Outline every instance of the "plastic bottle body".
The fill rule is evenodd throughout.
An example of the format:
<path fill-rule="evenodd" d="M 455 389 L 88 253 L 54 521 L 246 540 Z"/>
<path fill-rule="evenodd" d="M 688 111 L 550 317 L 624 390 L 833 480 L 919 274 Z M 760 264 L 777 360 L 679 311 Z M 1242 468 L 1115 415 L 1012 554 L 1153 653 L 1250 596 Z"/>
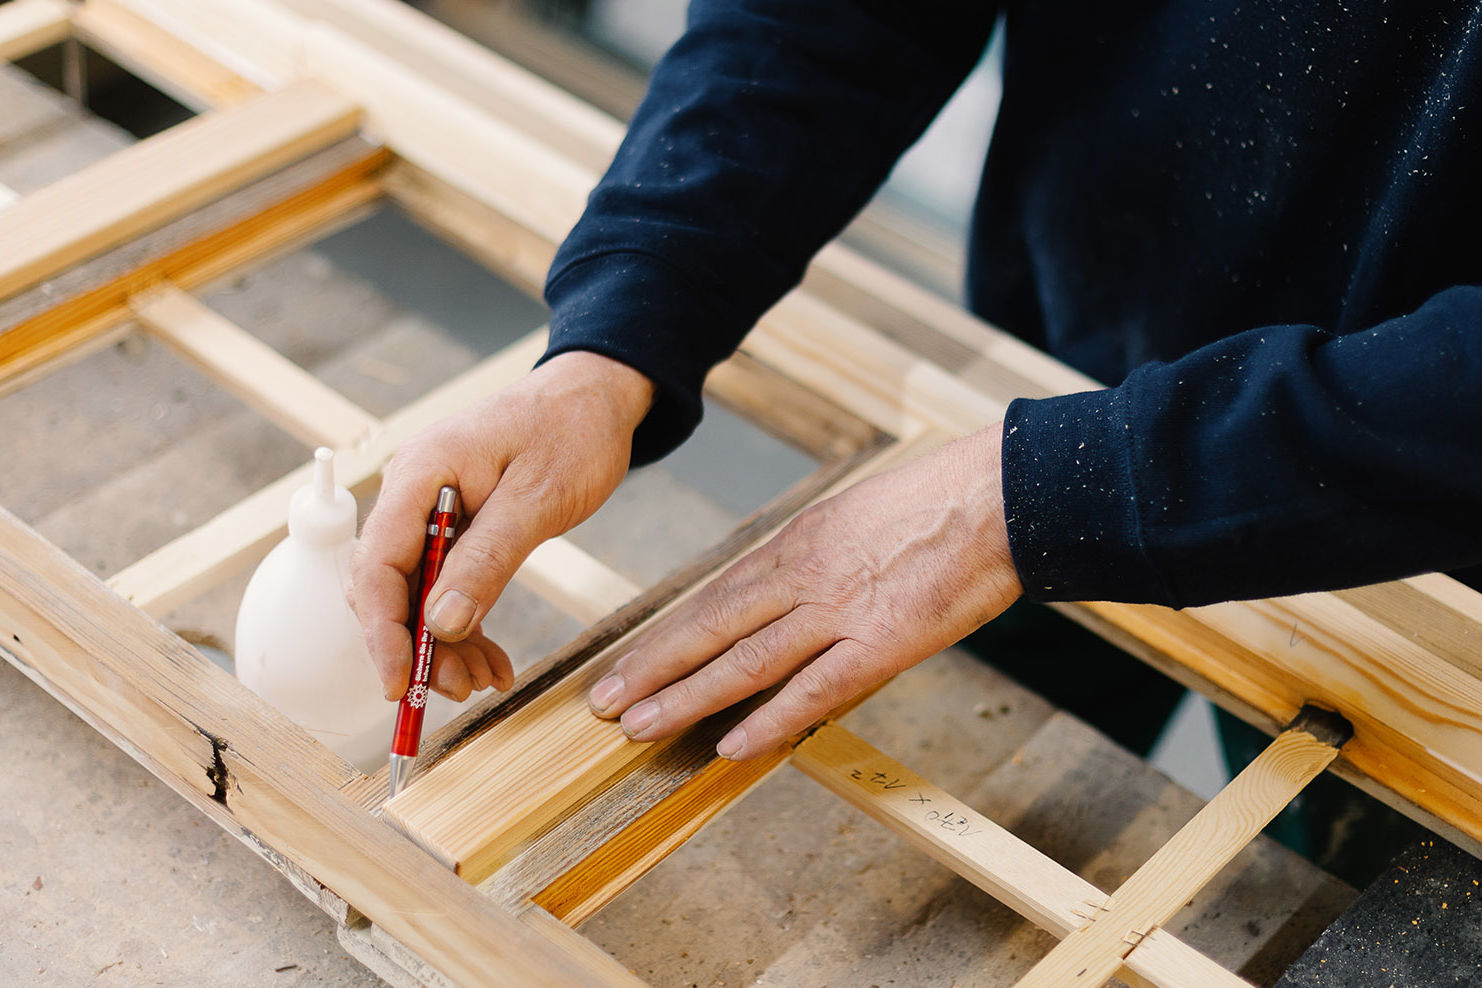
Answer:
<path fill-rule="evenodd" d="M 250 580 L 238 613 L 235 659 L 238 679 L 362 771 L 372 771 L 386 760 L 396 706 L 385 699 L 358 622 L 345 599 L 354 538 L 329 546 L 311 544 L 290 536 L 271 551 Z"/>

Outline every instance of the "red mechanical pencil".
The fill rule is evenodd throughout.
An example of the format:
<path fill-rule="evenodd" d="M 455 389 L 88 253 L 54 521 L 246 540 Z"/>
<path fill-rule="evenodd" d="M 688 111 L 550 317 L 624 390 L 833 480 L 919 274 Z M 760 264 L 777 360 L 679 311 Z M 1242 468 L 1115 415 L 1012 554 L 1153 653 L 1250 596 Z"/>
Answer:
<path fill-rule="evenodd" d="M 459 498 L 455 487 L 443 486 L 439 491 L 435 507 L 427 525 L 422 561 L 417 582 L 410 597 L 412 612 L 408 623 L 414 648 L 413 665 L 408 689 L 399 703 L 389 762 L 390 796 L 394 796 L 411 776 L 419 749 L 436 638 L 427 627 L 424 615 L 428 594 L 435 583 L 455 537 L 459 511 Z"/>

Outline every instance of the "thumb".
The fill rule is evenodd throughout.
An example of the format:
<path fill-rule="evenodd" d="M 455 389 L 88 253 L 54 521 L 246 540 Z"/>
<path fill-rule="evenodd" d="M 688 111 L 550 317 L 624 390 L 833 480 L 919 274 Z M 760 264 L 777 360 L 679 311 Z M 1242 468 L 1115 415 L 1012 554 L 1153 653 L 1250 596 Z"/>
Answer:
<path fill-rule="evenodd" d="M 473 517 L 468 527 L 449 552 L 441 572 L 427 598 L 426 621 L 434 636 L 445 641 L 461 641 L 477 628 L 525 559 L 543 540 L 555 534 L 540 508 L 525 497 L 505 493 L 498 487 Z"/>

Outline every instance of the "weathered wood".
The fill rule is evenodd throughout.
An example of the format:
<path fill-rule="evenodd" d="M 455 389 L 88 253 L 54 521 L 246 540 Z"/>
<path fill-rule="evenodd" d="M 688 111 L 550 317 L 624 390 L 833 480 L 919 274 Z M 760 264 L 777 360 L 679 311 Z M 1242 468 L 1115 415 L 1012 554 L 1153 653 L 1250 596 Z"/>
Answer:
<path fill-rule="evenodd" d="M 1108 905 L 1109 896 L 953 796 L 835 723 L 827 723 L 798 745 L 792 756 L 795 767 L 1048 932 L 1064 938 Z M 1167 934 L 1126 958 L 1127 973 L 1163 988 L 1246 984 L 1218 964 Z M 1176 968 L 1196 977 L 1171 979 L 1161 972 Z"/>
<path fill-rule="evenodd" d="M 539 296 L 555 249 L 553 243 L 534 236 L 502 214 L 434 175 L 404 160 L 397 160 L 387 171 L 385 182 L 387 194 L 431 232 L 455 244 L 490 270 L 533 296 Z"/>
<path fill-rule="evenodd" d="M 739 353 L 712 370 L 706 381 L 706 392 L 727 407 L 820 460 L 844 456 L 873 442 L 878 431 L 870 424 L 745 353 Z M 428 228 L 456 242 L 489 269 L 538 295 L 555 246 L 552 242 L 536 238 L 493 209 L 419 167 L 399 160 L 386 171 L 386 192 Z"/>
<path fill-rule="evenodd" d="M 351 902 L 439 970 L 460 983 L 570 984 L 629 983 L 631 978 L 616 964 L 597 965 L 590 956 L 554 948 L 363 812 L 338 791 L 338 783 L 354 770 L 183 642 L 132 607 L 10 515 L 0 511 L 0 637 L 8 654 L 52 693 L 89 712 L 89 717 L 155 774 L 198 805 L 212 803 L 242 831 L 270 845 Z"/>
<path fill-rule="evenodd" d="M 76 267 L 34 289 L 0 303 L 0 392 L 15 389 L 89 351 L 131 318 L 129 298 L 166 278 L 182 289 L 191 289 L 243 265 L 295 246 L 352 217 L 380 192 L 376 172 L 387 157 L 384 151 L 354 140 L 344 142 L 161 228 Z"/>
<path fill-rule="evenodd" d="M 1302 789 L 1337 757 L 1339 747 L 1350 735 L 1350 727 L 1337 718 L 1304 709 L 1300 717 L 1094 912 L 1018 982 L 1019 988 L 1063 988 L 1075 985 L 1100 986 L 1137 952 L 1147 935 L 1171 919 L 1180 908 L 1262 830 Z"/>
<path fill-rule="evenodd" d="M 425 771 L 525 705 L 649 619 L 689 587 L 718 571 L 771 530 L 883 451 L 888 443 L 882 438 L 846 459 L 826 463 L 742 521 L 727 537 L 592 626 L 565 647 L 521 672 L 513 692 L 485 697 L 448 724 L 423 739 L 418 763 Z M 680 741 L 660 759 L 640 764 L 631 775 L 640 776 L 593 797 L 571 819 L 571 842 L 548 848 L 550 855 L 533 846 L 525 855 L 524 879 L 505 887 L 521 889 L 510 894 L 515 902 L 533 894 L 634 818 L 628 811 L 642 812 L 671 793 L 713 755 L 713 744 L 695 750 L 697 762 L 675 771 L 677 753 L 702 743 L 697 734 Z M 359 802 L 368 808 L 379 808 L 389 794 L 385 768 L 352 787 Z"/>
<path fill-rule="evenodd" d="M 168 282 L 131 300 L 131 309 L 142 325 L 221 385 L 308 446 L 327 445 L 333 447 L 353 445 L 380 425 L 376 418 L 247 332 Z"/>
<path fill-rule="evenodd" d="M 689 760 L 699 767 L 675 792 L 636 818 L 617 835 L 535 893 L 533 901 L 564 922 L 577 927 L 766 778 L 785 762 L 791 750 L 785 745 L 765 755 L 739 763 L 715 757 L 714 748 L 724 731 L 704 731 L 704 749 Z M 564 827 L 550 832 L 555 839 Z"/>
<path fill-rule="evenodd" d="M 8 296 L 71 265 L 165 222 L 352 133 L 359 121 L 356 107 L 322 85 L 307 82 L 190 120 L 113 154 L 109 158 L 23 198 L 0 216 L 0 297 Z"/>
<path fill-rule="evenodd" d="M 288 502 L 293 492 L 309 483 L 311 467 L 308 463 L 238 503 L 199 528 L 180 537 L 116 574 L 108 581 L 115 591 L 149 614 L 161 615 L 260 559 L 286 532 Z M 361 495 L 370 493 L 383 467 L 401 442 L 427 425 L 498 390 L 525 373 L 544 348 L 545 330 L 537 330 L 382 422 L 372 426 L 363 439 L 337 449 L 336 473 L 339 483 Z M 619 598 L 630 599 L 633 586 L 573 545 L 557 545 L 532 554 L 515 578 L 586 620 L 610 611 Z"/>
<path fill-rule="evenodd" d="M 12 61 L 64 40 L 71 35 L 68 4 L 60 0 L 13 0 L 0 7 L 0 61 Z"/>
<path fill-rule="evenodd" d="M 510 858 L 523 843 L 547 829 L 561 815 L 642 757 L 653 757 L 676 739 L 644 744 L 628 741 L 618 723 L 595 717 L 586 706 L 586 692 L 613 664 L 630 641 L 625 636 L 595 654 L 587 663 L 439 763 L 385 805 L 384 817 L 468 880 L 477 883 Z M 930 433 L 914 443 L 896 444 L 844 477 L 829 494 L 909 458 L 942 440 Z M 694 593 L 702 584 L 693 584 L 657 613 L 661 616 Z M 765 532 L 753 544 L 762 544 L 777 528 Z"/>

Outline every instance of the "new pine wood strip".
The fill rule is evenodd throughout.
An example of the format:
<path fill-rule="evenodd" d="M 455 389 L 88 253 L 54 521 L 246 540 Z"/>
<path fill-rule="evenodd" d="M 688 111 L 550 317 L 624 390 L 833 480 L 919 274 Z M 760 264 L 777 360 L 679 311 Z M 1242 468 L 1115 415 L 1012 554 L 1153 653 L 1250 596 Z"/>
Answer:
<path fill-rule="evenodd" d="M 391 0 L 279 0 L 277 6 L 304 18 L 332 24 L 403 71 L 426 78 L 483 113 L 534 139 L 589 172 L 582 193 L 614 154 L 626 126 L 542 78 Z M 824 277 L 816 294 L 842 310 L 877 325 L 897 319 L 912 326 L 913 346 L 921 346 L 924 337 L 935 336 L 973 350 L 984 373 L 997 373 L 997 385 L 1011 394 L 1043 394 L 1085 390 L 1099 386 L 1093 381 L 881 265 L 840 244 L 830 244 L 815 260 L 811 267 Z M 1025 386 L 1038 381 L 1043 390 Z M 857 305 L 868 306 L 868 316 Z"/>
<path fill-rule="evenodd" d="M 110 157 L 23 198 L 0 215 L 0 297 L 6 297 L 69 266 L 169 220 L 352 133 L 360 116 L 357 107 L 319 83 L 302 82 L 227 109 L 200 116 L 115 153 Z"/>
<path fill-rule="evenodd" d="M 641 587 L 606 566 L 565 538 L 556 538 L 541 544 L 528 557 L 516 577 L 523 585 L 584 625 L 591 625 L 622 607 L 641 593 Z"/>
<path fill-rule="evenodd" d="M 0 324 L 19 312 L 22 319 L 0 332 L 0 394 L 14 390 L 92 351 L 127 327 L 130 296 L 168 278 L 181 288 L 195 287 L 240 266 L 295 247 L 350 219 L 377 195 L 378 185 L 373 173 L 384 155 L 361 147 L 348 163 L 332 172 L 322 181 L 278 200 L 260 197 L 255 185 L 243 199 L 258 203 L 260 212 L 242 211 L 246 204 L 223 200 L 74 268 L 39 287 L 0 304 Z M 260 184 L 278 187 L 278 174 Z M 322 153 L 338 160 L 340 153 L 333 149 Z"/>
<path fill-rule="evenodd" d="M 212 379 L 307 445 L 350 446 L 380 426 L 376 418 L 267 345 L 173 285 L 166 284 L 131 299 L 131 309 L 141 324 Z"/>
<path fill-rule="evenodd" d="M 184 273 L 176 270 L 161 273 L 150 266 L 218 234 L 230 233 L 233 243 L 216 245 L 217 252 L 241 257 L 235 241 L 253 239 L 265 222 L 272 226 L 283 219 L 278 214 L 290 205 L 294 213 L 312 211 L 311 203 L 332 199 L 349 187 L 368 185 L 379 192 L 381 175 L 390 153 L 356 136 L 342 141 L 230 193 L 183 216 L 56 275 L 40 285 L 0 302 L 0 339 L 7 339 L 15 329 L 37 321 L 43 315 L 139 270 L 156 281 L 166 278 L 184 286 Z M 139 284 L 130 294 L 144 289 L 148 284 Z"/>
<path fill-rule="evenodd" d="M 232 506 L 204 525 L 176 539 L 111 577 L 109 586 L 149 614 L 163 614 L 235 572 L 258 561 L 286 531 L 287 505 L 293 492 L 309 483 L 312 468 L 308 463 Z M 336 471 L 340 484 L 358 493 L 366 493 L 398 444 L 423 427 L 520 377 L 544 350 L 545 331 L 536 331 L 392 416 L 363 443 L 336 450 Z"/>
<path fill-rule="evenodd" d="M 263 92 L 260 87 L 188 45 L 156 24 L 109 0 L 87 0 L 72 9 L 72 21 L 78 38 L 186 105 L 198 110 L 228 106 L 251 98 Z"/>
<path fill-rule="evenodd" d="M 645 744 L 628 741 L 617 722 L 599 719 L 588 710 L 585 693 L 626 649 L 631 633 L 609 645 L 581 667 L 432 767 L 403 792 L 385 804 L 383 817 L 471 882 L 479 882 L 511 858 L 523 843 L 550 827 L 567 809 L 597 790 L 648 752 L 660 750 L 675 739 Z M 895 445 L 847 475 L 824 496 L 920 453 L 942 440 L 940 434 L 928 434 L 912 443 Z M 654 621 L 695 592 L 701 584 L 691 585 L 654 617 Z M 751 543 L 758 546 L 782 526 L 778 524 Z"/>
<path fill-rule="evenodd" d="M 69 6 L 62 0 L 13 0 L 0 7 L 0 60 L 13 61 L 66 39 L 71 33 Z"/>
<path fill-rule="evenodd" d="M 199 805 L 211 803 L 213 818 L 230 817 L 232 830 L 312 874 L 458 984 L 632 984 L 634 979 L 614 962 L 553 944 L 494 906 L 340 794 L 336 784 L 354 770 L 194 650 L 108 590 L 91 575 L 8 513 L 0 511 L 0 634 L 5 653 L 46 688 L 85 714 L 160 778 Z"/>
<path fill-rule="evenodd" d="M 448 724 L 422 739 L 419 765 L 431 767 L 513 713 L 659 612 L 686 588 L 718 571 L 770 530 L 886 448 L 888 442 L 883 438 L 847 458 L 824 465 L 747 517 L 721 541 L 592 626 L 567 645 L 522 672 L 512 693 L 483 697 Z M 378 807 L 387 799 L 387 768 L 383 768 L 354 787 L 357 801 L 368 807 Z M 563 864 L 533 866 L 545 875 L 520 884 L 514 901 L 523 901 L 582 856 L 566 857 L 561 850 Z M 619 814 L 597 810 L 596 803 L 630 798 L 615 786 L 583 805 L 610 822 Z M 656 797 L 634 796 L 638 800 L 649 799 L 643 809 L 678 786 L 676 782 Z M 606 830 L 595 836 L 598 843 L 615 831 Z M 594 840 L 595 827 L 579 839 Z M 686 777 L 704 764 L 700 762 L 684 772 Z M 626 818 L 617 823 L 615 829 L 628 823 Z M 666 762 L 675 753 L 665 751 Z"/>
<path fill-rule="evenodd" d="M 150 5 L 164 9 L 224 45 L 235 22 L 258 40 L 280 34 L 279 44 L 301 52 L 306 69 L 354 96 L 367 112 L 367 122 L 407 159 L 443 182 L 501 214 L 533 241 L 528 257 L 554 249 L 578 217 L 598 173 L 566 158 L 467 100 L 436 87 L 390 57 L 317 22 L 301 22 L 302 35 L 287 36 L 292 17 L 262 0 L 237 0 L 228 7 L 215 0 L 150 0 Z M 796 292 L 767 314 L 745 343 L 745 350 L 887 433 L 901 437 L 920 425 L 968 432 L 994 422 L 1012 395 L 987 397 L 954 378 L 949 373 L 843 315 Z"/>
<path fill-rule="evenodd" d="M 574 868 L 566 872 L 534 896 L 534 901 L 564 923 L 579 926 L 766 778 L 786 761 L 790 751 L 786 746 L 757 758 L 738 763 L 715 757 L 711 743 L 710 762 L 680 788 Z"/>
<path fill-rule="evenodd" d="M 1168 921 L 1338 755 L 1333 738 L 1319 738 L 1305 728 L 1293 727 L 1284 732 L 1105 901 L 1104 905 L 1068 936 L 1018 982 L 1017 988 L 1063 988 L 1100 986 L 1136 955 L 1148 934 Z"/>
<path fill-rule="evenodd" d="M 1107 905 L 1108 895 L 960 801 L 837 724 L 827 722 L 796 747 L 792 762 L 799 770 L 1056 937 L 1066 937 Z M 1223 967 L 1166 933 L 1126 958 L 1126 969 L 1119 976 L 1166 988 L 1194 985 L 1231 988 L 1248 984 Z M 1169 978 L 1169 970 L 1177 970 L 1188 977 Z"/>
<path fill-rule="evenodd" d="M 1152 606 L 1087 603 L 1060 610 L 1178 681 L 1198 690 L 1229 711 L 1274 735 L 1308 700 L 1318 700 L 1341 710 L 1355 725 L 1355 735 L 1331 770 L 1368 793 L 1482 857 L 1482 788 L 1429 751 L 1364 712 L 1364 701 L 1339 700 L 1325 694 L 1323 686 L 1295 678 L 1276 660 L 1245 647 L 1196 620 L 1190 613 Z"/>
<path fill-rule="evenodd" d="M 758 696 L 708 718 L 666 747 L 660 759 L 638 765 L 610 788 L 560 822 L 480 887 L 509 901 L 534 893 L 533 900 L 567 922 L 579 926 L 776 771 L 811 732 L 803 732 L 763 756 L 736 763 L 716 756 L 715 747 L 723 736 L 761 703 Z M 844 716 L 885 685 L 883 681 L 848 699 L 823 719 L 828 722 Z M 536 893 L 529 883 L 542 872 L 550 877 Z M 669 779 L 655 779 L 654 768 L 668 769 Z M 563 859 L 572 863 L 558 869 L 552 867 Z M 603 810 L 592 811 L 598 802 L 610 804 Z"/>
<path fill-rule="evenodd" d="M 1482 783 L 1482 682 L 1409 635 L 1396 632 L 1334 594 L 1312 594 L 1232 605 L 1224 604 L 1192 609 L 1193 616 L 1203 624 L 1278 661 L 1285 674 L 1307 685 L 1310 699 L 1336 705 L 1358 725 L 1380 727 L 1401 734 L 1423 749 L 1445 752 L 1449 767 L 1477 784 Z"/>
<path fill-rule="evenodd" d="M 1449 588 L 1438 581 L 1453 585 L 1455 591 L 1450 596 L 1482 600 L 1482 595 L 1447 577 L 1433 574 L 1429 583 L 1422 583 L 1413 578 L 1393 583 L 1335 591 L 1336 596 L 1399 635 L 1409 638 L 1457 667 L 1472 678 L 1482 677 L 1482 624 L 1464 611 L 1459 611 L 1447 602 Z"/>

